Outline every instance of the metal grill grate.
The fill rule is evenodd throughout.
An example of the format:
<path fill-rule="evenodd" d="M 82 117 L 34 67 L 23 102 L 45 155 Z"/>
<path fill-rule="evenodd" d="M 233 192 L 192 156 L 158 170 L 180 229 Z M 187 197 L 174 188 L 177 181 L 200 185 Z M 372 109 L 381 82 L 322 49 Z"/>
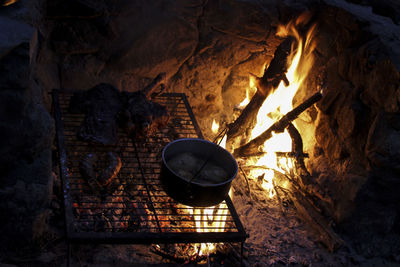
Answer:
<path fill-rule="evenodd" d="M 122 131 L 118 131 L 119 143 L 114 146 L 100 146 L 91 145 L 78 139 L 76 134 L 84 118 L 84 114 L 68 114 L 68 104 L 73 91 L 65 91 L 53 90 L 53 104 L 57 133 L 61 175 L 63 180 L 67 237 L 72 241 L 112 243 L 179 243 L 214 242 L 244 242 L 246 234 L 229 197 L 213 212 L 213 220 L 195 214 L 204 213 L 205 208 L 198 208 L 193 216 L 193 209 L 176 202 L 166 195 L 162 188 L 159 179 L 161 163 L 161 151 L 166 144 L 173 140 L 181 138 L 197 138 L 202 136 L 185 95 L 176 93 L 159 95 L 155 101 L 167 107 L 171 117 L 168 127 L 144 139 L 131 139 Z M 79 163 L 87 153 L 103 153 L 111 151 L 120 156 L 122 163 L 122 167 L 117 177 L 103 192 L 95 192 L 88 185 L 79 172 Z M 195 216 L 197 221 L 197 227 L 201 224 L 200 232 L 196 232 Z M 225 228 L 218 226 L 219 221 L 225 221 Z"/>

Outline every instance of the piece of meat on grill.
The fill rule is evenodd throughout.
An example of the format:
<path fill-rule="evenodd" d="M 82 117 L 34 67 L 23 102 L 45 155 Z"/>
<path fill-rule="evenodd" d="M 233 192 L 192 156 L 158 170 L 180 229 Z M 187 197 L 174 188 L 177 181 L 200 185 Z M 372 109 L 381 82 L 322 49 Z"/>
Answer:
<path fill-rule="evenodd" d="M 124 93 L 126 101 L 124 110 L 121 114 L 120 119 L 122 126 L 128 133 L 130 135 L 136 137 L 143 137 L 148 136 L 161 129 L 165 127 L 169 120 L 169 115 L 166 107 L 154 102 L 150 100 L 146 96 L 142 91 L 131 93 Z"/>
<path fill-rule="evenodd" d="M 93 191 L 99 192 L 107 186 L 109 186 L 120 171 L 122 165 L 121 160 L 117 155 L 111 152 L 104 154 L 88 153 L 80 162 L 79 169 L 82 176 L 87 182 Z"/>
<path fill-rule="evenodd" d="M 75 93 L 71 98 L 68 110 L 71 113 L 85 113 L 84 121 L 78 132 L 78 137 L 83 140 L 92 143 L 107 145 L 112 145 L 118 143 L 117 134 L 117 117 L 120 124 L 132 137 L 143 137 L 152 134 L 167 125 L 169 117 L 166 107 L 152 101 L 151 96 L 161 93 L 165 87 L 164 85 L 166 77 L 166 73 L 161 73 L 147 86 L 141 90 L 133 93 L 125 92 L 121 93 L 111 85 L 103 83 L 98 85 L 87 91 Z M 161 88 L 159 92 L 154 92 L 159 88 Z"/>
<path fill-rule="evenodd" d="M 116 88 L 109 84 L 101 83 L 87 91 L 75 93 L 71 98 L 69 106 L 69 112 L 74 113 L 85 113 L 85 118 L 78 132 L 78 137 L 83 140 L 92 143 L 107 145 L 112 145 L 118 143 L 117 132 L 117 125 L 116 118 L 122 108 L 122 104 L 120 92 Z"/>

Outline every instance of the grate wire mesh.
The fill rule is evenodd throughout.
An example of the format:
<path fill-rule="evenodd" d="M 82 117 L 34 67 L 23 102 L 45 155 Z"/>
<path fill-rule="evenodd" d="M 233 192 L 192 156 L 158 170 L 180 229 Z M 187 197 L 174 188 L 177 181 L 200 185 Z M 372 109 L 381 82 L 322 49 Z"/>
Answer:
<path fill-rule="evenodd" d="M 205 208 L 192 208 L 176 202 L 167 195 L 162 188 L 159 178 L 161 166 L 161 152 L 164 146 L 174 140 L 181 138 L 203 138 L 186 98 L 185 94 L 169 93 L 156 97 L 154 101 L 166 106 L 171 117 L 167 127 L 145 138 L 139 139 L 132 139 L 122 130 L 118 131 L 118 144 L 110 146 L 92 145 L 77 138 L 77 132 L 84 118 L 84 114 L 72 114 L 68 112 L 68 107 L 73 91 L 65 91 L 53 90 L 53 104 L 57 133 L 61 175 L 63 180 L 66 224 L 67 235 L 69 239 L 79 241 L 92 241 L 130 243 L 164 243 L 225 242 L 241 242 L 245 240 L 246 234 L 233 205 L 229 197 L 212 211 L 213 218 Z M 122 165 L 121 170 L 111 184 L 100 192 L 92 190 L 79 171 L 79 165 L 83 158 L 89 153 L 103 154 L 110 151 L 121 157 Z M 219 222 L 225 222 L 224 228 L 220 226 Z"/>

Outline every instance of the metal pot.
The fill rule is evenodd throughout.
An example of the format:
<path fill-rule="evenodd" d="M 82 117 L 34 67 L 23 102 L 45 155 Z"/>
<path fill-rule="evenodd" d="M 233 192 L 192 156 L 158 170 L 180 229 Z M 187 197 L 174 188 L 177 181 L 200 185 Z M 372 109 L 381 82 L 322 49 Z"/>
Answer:
<path fill-rule="evenodd" d="M 189 138 L 185 139 L 179 139 L 171 142 L 165 146 L 162 152 L 162 160 L 161 179 L 164 189 L 169 196 L 178 202 L 189 206 L 198 207 L 205 207 L 217 205 L 225 199 L 229 192 L 232 180 L 236 177 L 238 170 L 237 162 L 229 152 L 218 145 L 203 139 L 198 139 Z M 186 152 L 192 153 L 197 157 L 212 163 L 225 170 L 228 175 L 227 179 L 220 183 L 216 184 L 207 184 L 199 182 L 195 180 L 191 181 L 182 177 L 168 166 L 169 160 L 176 156 Z"/>

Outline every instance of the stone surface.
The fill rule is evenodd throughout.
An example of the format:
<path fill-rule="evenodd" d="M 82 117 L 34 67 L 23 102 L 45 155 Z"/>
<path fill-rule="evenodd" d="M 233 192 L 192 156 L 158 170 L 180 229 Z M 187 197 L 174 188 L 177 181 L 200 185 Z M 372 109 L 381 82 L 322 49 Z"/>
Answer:
<path fill-rule="evenodd" d="M 170 90 L 181 92 L 185 92 L 188 96 L 192 107 L 196 115 L 199 119 L 201 129 L 206 133 L 210 131 L 213 119 L 222 124 L 232 121 L 232 111 L 235 105 L 239 104 L 245 97 L 247 89 L 249 85 L 249 78 L 248 73 L 251 71 L 259 73 L 265 63 L 263 59 L 270 59 L 270 54 L 262 52 L 266 49 L 265 45 L 255 43 L 239 38 L 214 32 L 204 38 L 209 38 L 210 45 L 207 45 L 197 53 L 181 67 L 177 74 L 171 80 Z M 259 60 L 256 60 L 257 56 L 252 57 L 253 54 L 262 55 Z M 256 67 L 250 71 L 249 66 Z M 241 67 L 242 71 L 238 71 Z"/>
<path fill-rule="evenodd" d="M 400 189 L 400 132 L 400 113 L 387 113 L 381 112 L 376 117 L 370 129 L 368 136 L 368 140 L 366 145 L 365 152 L 370 162 L 374 177 L 375 182 L 382 194 L 381 199 L 391 203 L 398 201 L 398 193 Z"/>
<path fill-rule="evenodd" d="M 6 51 L 22 42 L 29 42 L 30 39 L 34 31 L 34 28 L 27 24 L 15 19 L 10 18 L 0 14 L 0 55 L 6 53 Z"/>
<path fill-rule="evenodd" d="M 249 1 L 220 0 L 218 1 L 212 1 L 209 3 L 205 17 L 206 22 L 214 29 L 237 37 L 257 42 L 265 41 L 271 31 L 271 25 L 268 17 L 260 5 L 255 2 Z"/>
<path fill-rule="evenodd" d="M 139 1 L 125 4 L 120 6 L 120 12 L 116 19 L 112 21 L 112 28 L 116 30 L 117 37 L 105 48 L 105 55 L 109 67 L 146 77 L 154 77 L 161 72 L 166 72 L 168 77 L 175 73 L 182 63 L 188 59 L 192 54 L 197 45 L 199 33 L 196 26 L 197 18 L 201 14 L 203 1 Z M 132 31 L 133 24 L 135 30 Z"/>
<path fill-rule="evenodd" d="M 69 19 L 73 18 L 78 19 L 87 18 L 85 19 L 92 18 L 96 18 L 103 14 L 105 8 L 105 4 L 101 1 L 79 0 L 73 0 L 68 2 L 60 0 L 61 1 L 49 1 L 45 7 L 45 17 L 49 19 Z"/>
<path fill-rule="evenodd" d="M 347 0 L 347 2 L 355 3 L 361 5 L 372 8 L 372 12 L 374 13 L 382 16 L 391 18 L 395 23 L 399 25 L 400 23 L 400 4 L 398 1 L 394 0 Z"/>
<path fill-rule="evenodd" d="M 98 27 L 96 24 L 83 21 L 70 21 L 66 22 L 57 22 L 53 29 L 53 30 L 49 37 L 50 39 L 50 43 L 54 48 L 55 52 L 61 54 L 88 54 L 95 53 L 99 51 L 102 43 L 106 40 L 99 32 L 100 24 Z"/>
<path fill-rule="evenodd" d="M 0 231 L 3 241 L 11 247 L 15 246 L 20 247 L 26 245 L 42 234 L 43 226 L 40 222 L 45 218 L 46 208 L 51 192 L 52 185 L 51 180 L 51 150 L 54 132 L 53 122 L 50 116 L 41 103 L 41 92 L 34 90 L 30 87 L 29 62 L 29 43 L 22 43 L 12 49 L 0 58 L 0 156 L 0 170 L 2 174 L 0 178 L 0 212 L 8 219 L 0 221 Z"/>
<path fill-rule="evenodd" d="M 398 33 L 400 30 L 400 26 L 396 24 L 389 18 L 374 14 L 370 7 L 363 7 L 359 5 L 355 5 L 347 2 L 343 0 L 331 0 L 325 2 L 329 5 L 337 7 L 342 10 L 350 14 L 359 20 L 360 22 L 365 23 L 365 29 L 377 36 L 375 37 L 384 44 L 386 49 L 387 57 L 391 59 L 392 64 L 396 67 L 398 72 L 400 69 L 400 40 L 398 37 Z M 394 9 L 399 5 L 390 4 Z M 390 1 L 384 1 L 387 3 Z"/>

